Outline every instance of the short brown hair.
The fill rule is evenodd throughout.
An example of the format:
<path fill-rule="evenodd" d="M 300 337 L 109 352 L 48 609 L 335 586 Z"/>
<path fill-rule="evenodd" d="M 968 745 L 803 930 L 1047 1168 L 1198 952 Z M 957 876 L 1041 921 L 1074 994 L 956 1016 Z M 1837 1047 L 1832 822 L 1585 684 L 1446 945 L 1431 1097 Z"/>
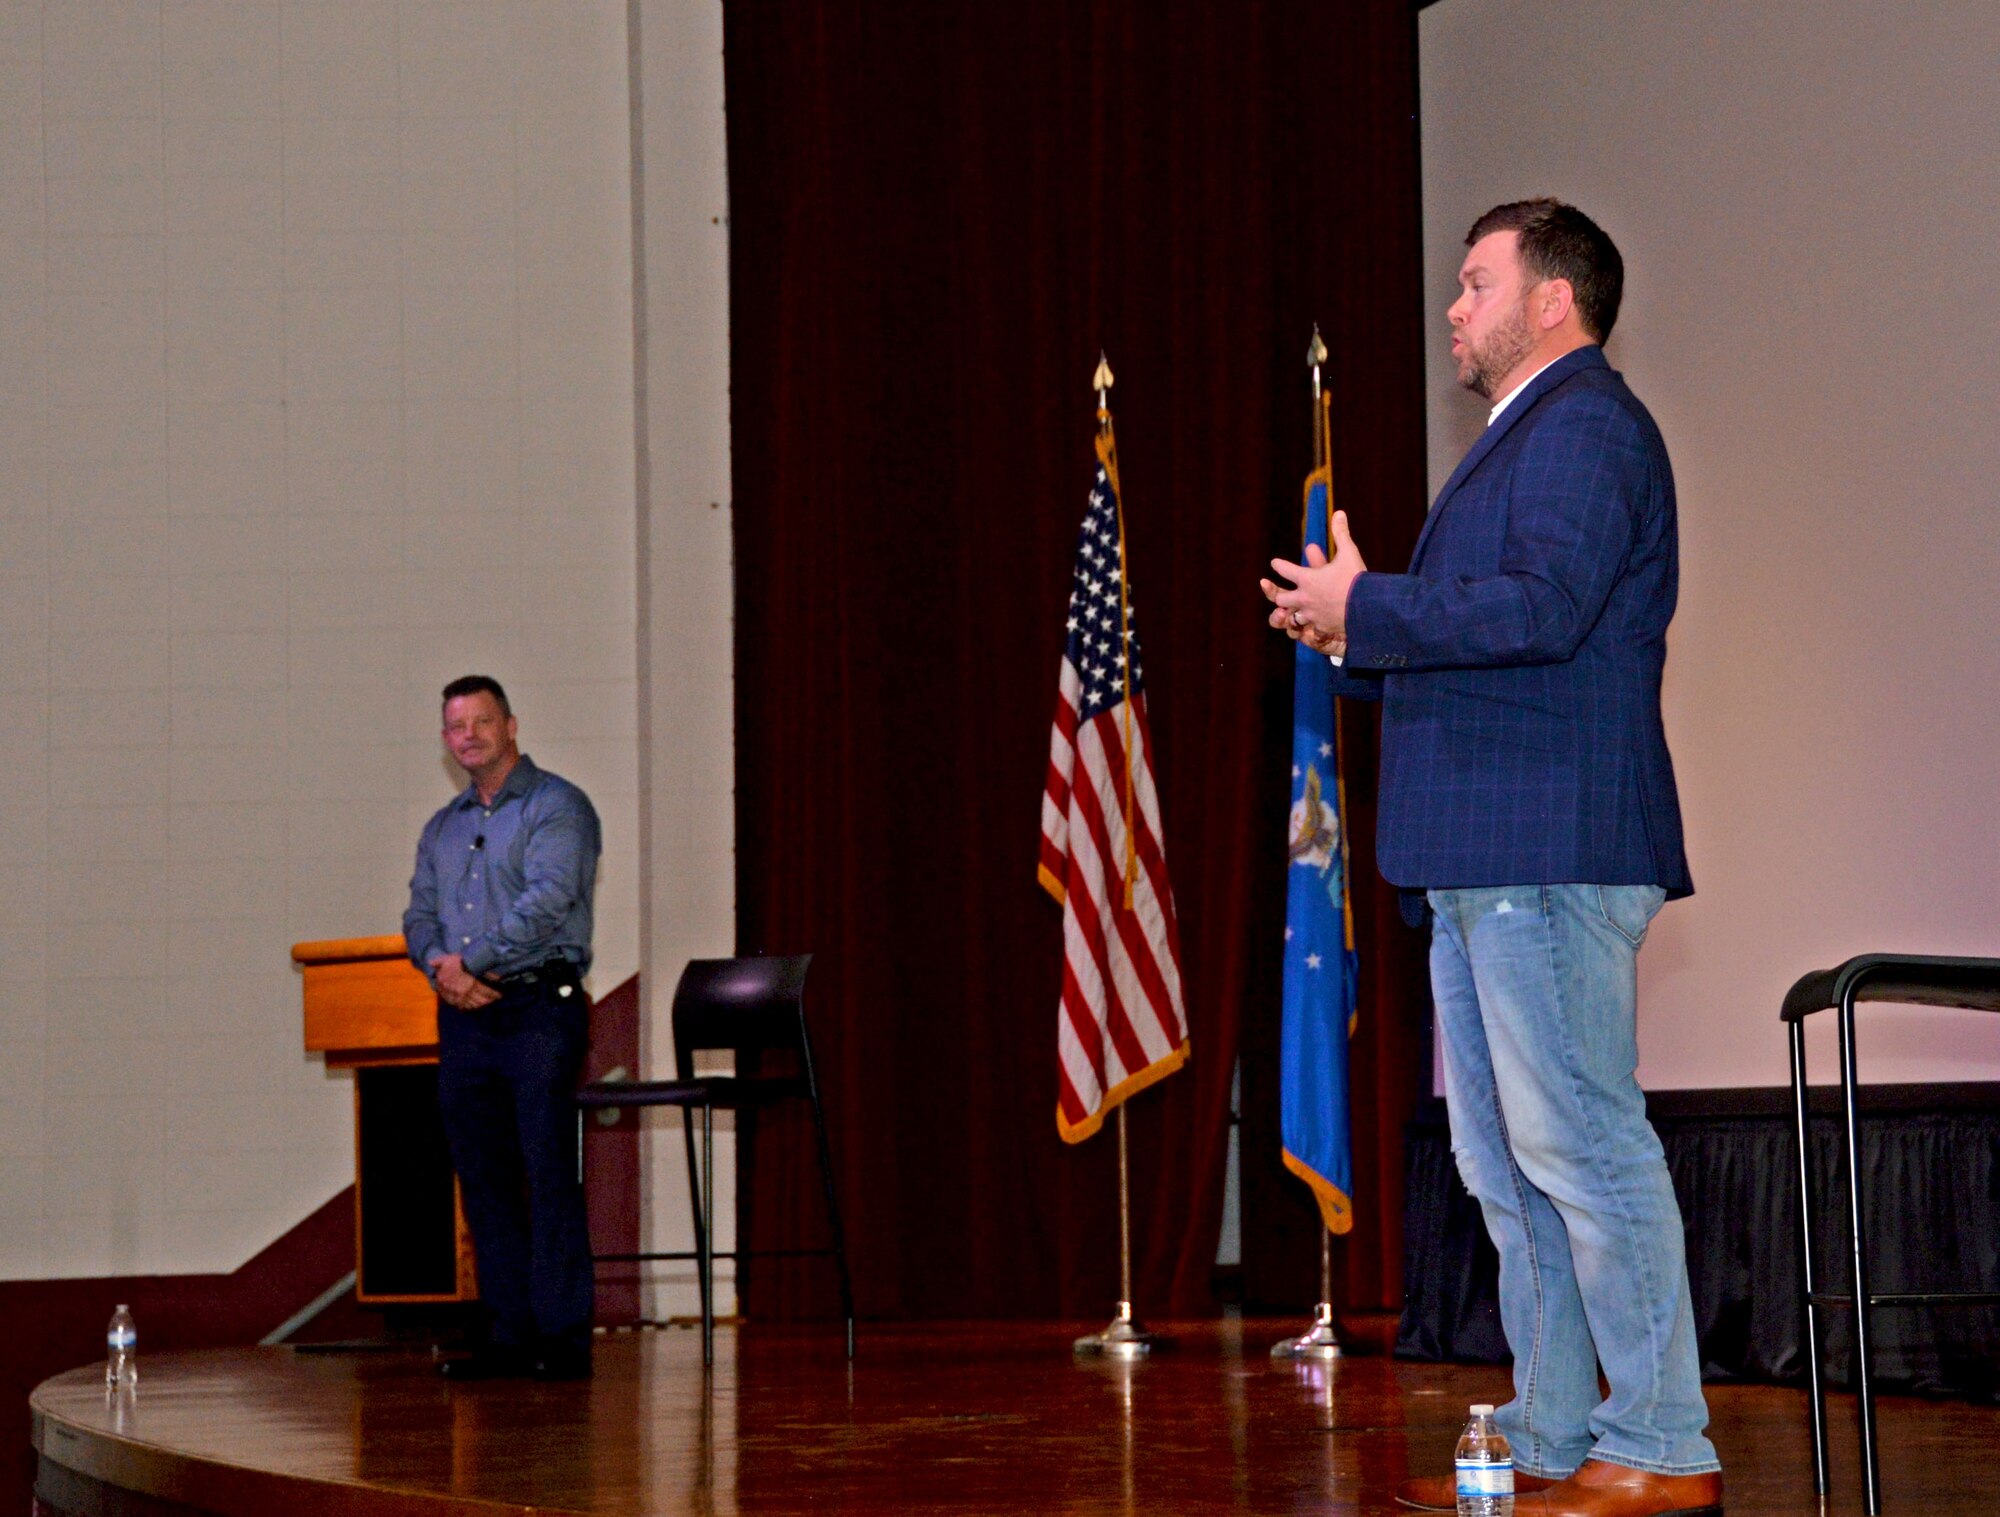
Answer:
<path fill-rule="evenodd" d="M 1608 339 L 1617 317 L 1622 297 L 1623 259 L 1607 234 L 1583 212 L 1552 197 L 1538 197 L 1494 206 L 1475 222 L 1466 236 L 1467 247 L 1496 232 L 1516 231 L 1521 264 L 1536 280 L 1563 279 L 1571 285 L 1579 318 L 1587 333 L 1600 345 Z"/>
<path fill-rule="evenodd" d="M 442 693 L 442 703 L 447 704 L 454 699 L 484 693 L 492 696 L 500 708 L 503 716 L 511 716 L 511 708 L 504 690 L 496 679 L 482 674 L 468 674 L 453 680 L 444 687 Z"/>

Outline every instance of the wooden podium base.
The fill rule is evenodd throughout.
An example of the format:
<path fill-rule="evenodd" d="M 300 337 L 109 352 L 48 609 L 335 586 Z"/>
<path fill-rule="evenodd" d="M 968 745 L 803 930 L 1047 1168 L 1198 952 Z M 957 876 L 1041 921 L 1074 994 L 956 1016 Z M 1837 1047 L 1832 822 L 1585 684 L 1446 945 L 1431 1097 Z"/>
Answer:
<path fill-rule="evenodd" d="M 436 999 L 429 981 L 409 962 L 401 935 L 296 943 L 291 957 L 303 967 L 304 1047 L 324 1056 L 328 1071 L 352 1070 L 355 1085 L 357 1300 L 366 1305 L 470 1301 L 477 1297 L 473 1253 L 438 1111 Z"/>

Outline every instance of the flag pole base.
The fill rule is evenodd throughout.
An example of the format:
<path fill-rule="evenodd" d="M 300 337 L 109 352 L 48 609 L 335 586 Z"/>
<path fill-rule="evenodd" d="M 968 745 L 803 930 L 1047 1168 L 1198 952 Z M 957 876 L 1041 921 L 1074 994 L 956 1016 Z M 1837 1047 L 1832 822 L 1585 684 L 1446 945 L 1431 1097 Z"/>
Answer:
<path fill-rule="evenodd" d="M 1073 1350 L 1077 1357 L 1099 1357 L 1124 1360 L 1140 1359 L 1172 1342 L 1167 1336 L 1148 1331 L 1134 1318 L 1130 1301 L 1119 1301 L 1117 1314 L 1104 1331 L 1074 1339 Z"/>
<path fill-rule="evenodd" d="M 1314 1324 L 1308 1332 L 1299 1337 L 1282 1340 L 1271 1348 L 1271 1357 L 1275 1360 L 1310 1361 L 1327 1361 L 1343 1357 L 1344 1351 L 1333 1328 L 1333 1311 L 1330 1301 L 1322 1301 L 1316 1305 Z"/>

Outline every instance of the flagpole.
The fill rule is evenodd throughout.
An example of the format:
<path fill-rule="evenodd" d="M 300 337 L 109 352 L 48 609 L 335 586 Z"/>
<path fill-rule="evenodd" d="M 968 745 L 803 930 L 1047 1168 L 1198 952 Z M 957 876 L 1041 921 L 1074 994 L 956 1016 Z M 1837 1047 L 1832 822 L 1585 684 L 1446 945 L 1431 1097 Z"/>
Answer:
<path fill-rule="evenodd" d="M 1115 1317 L 1103 1331 L 1074 1340 L 1074 1355 L 1130 1360 L 1142 1357 L 1171 1340 L 1146 1330 L 1134 1315 L 1131 1265 L 1128 1120 L 1125 1103 L 1117 1106 L 1120 1293 Z M 1135 828 L 1133 796 L 1133 747 L 1130 734 L 1132 705 L 1130 656 L 1123 659 L 1125 686 L 1125 810 L 1126 857 L 1124 867 L 1125 907 L 1130 911 L 1136 867 Z M 1115 474 L 1115 450 L 1108 465 L 1119 510 L 1121 651 L 1129 651 L 1128 612 L 1123 556 L 1123 494 Z M 1108 437 L 1112 426 L 1107 393 L 1115 382 L 1107 358 L 1102 352 L 1092 380 L 1098 396 L 1098 420 L 1101 432 Z"/>
<path fill-rule="evenodd" d="M 1147 1330 L 1134 1315 L 1132 1299 L 1129 1182 L 1128 1127 L 1126 1107 L 1122 1102 L 1116 1112 L 1119 1165 L 1120 1296 L 1114 1318 L 1103 1331 L 1077 1338 L 1072 1347 L 1077 1357 L 1140 1358 L 1170 1343 L 1170 1338 Z"/>
<path fill-rule="evenodd" d="M 1331 1253 L 1330 1233 L 1320 1218 L 1320 1293 L 1311 1327 L 1302 1336 L 1280 1340 L 1271 1350 L 1272 1359 L 1302 1361 L 1330 1361 L 1344 1354 L 1333 1325 Z M 1321 368 L 1328 354 L 1316 324 L 1308 352 L 1313 396 L 1315 468 L 1328 467 L 1330 480 L 1330 420 L 1328 398 L 1323 394 Z M 1329 482 L 1328 499 L 1328 543 L 1331 548 L 1331 526 L 1332 496 Z M 1340 842 L 1344 853 L 1346 842 L 1344 825 Z"/>
<path fill-rule="evenodd" d="M 1119 1173 L 1120 1268 L 1120 1298 L 1121 1316 L 1129 1318 L 1132 1297 L 1130 1231 L 1128 1126 L 1125 1107 L 1121 1102 L 1117 1117 Z"/>
<path fill-rule="evenodd" d="M 1122 673 L 1122 745 L 1124 753 L 1123 816 L 1125 827 L 1125 844 L 1122 871 L 1124 909 L 1133 910 L 1137 875 L 1136 829 L 1134 815 L 1135 773 L 1136 756 L 1132 739 L 1133 708 L 1128 566 L 1125 561 L 1124 494 L 1118 471 L 1113 421 L 1108 404 L 1108 392 L 1115 380 L 1103 350 L 1092 380 L 1098 396 L 1097 418 L 1103 447 L 1104 465 L 1117 506 L 1120 666 Z"/>

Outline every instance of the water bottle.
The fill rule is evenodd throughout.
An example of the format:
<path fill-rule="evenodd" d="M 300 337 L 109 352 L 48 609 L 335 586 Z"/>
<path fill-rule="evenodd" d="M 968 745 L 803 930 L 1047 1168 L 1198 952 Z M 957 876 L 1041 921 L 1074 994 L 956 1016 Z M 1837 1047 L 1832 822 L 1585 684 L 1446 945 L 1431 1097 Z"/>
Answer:
<path fill-rule="evenodd" d="M 1510 1517 L 1514 1510 L 1514 1472 L 1510 1446 L 1493 1421 L 1494 1406 L 1486 1403 L 1470 1406 L 1470 1417 L 1455 1451 L 1457 1517 Z"/>
<path fill-rule="evenodd" d="M 136 1347 L 137 1337 L 134 1319 L 126 1304 L 120 1304 L 111 1318 L 107 1330 L 107 1357 L 105 1374 L 107 1389 L 113 1391 L 134 1389 L 137 1381 Z"/>

